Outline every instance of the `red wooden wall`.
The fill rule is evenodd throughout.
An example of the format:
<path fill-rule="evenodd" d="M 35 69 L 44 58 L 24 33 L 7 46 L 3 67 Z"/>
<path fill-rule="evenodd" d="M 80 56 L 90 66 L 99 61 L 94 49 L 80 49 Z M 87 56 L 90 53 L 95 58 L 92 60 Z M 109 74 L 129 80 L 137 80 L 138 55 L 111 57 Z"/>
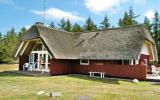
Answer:
<path fill-rule="evenodd" d="M 76 63 L 72 60 L 64 60 L 52 59 L 50 62 L 50 71 L 51 75 L 59 75 L 68 74 L 72 74 L 74 71 L 74 66 L 75 68 L 74 63 Z"/>
<path fill-rule="evenodd" d="M 29 62 L 29 57 L 26 55 L 21 55 L 23 56 L 19 56 L 19 70 L 23 70 L 23 65 L 27 62 Z"/>
<path fill-rule="evenodd" d="M 80 65 L 80 64 L 79 60 L 64 60 L 52 59 L 50 67 L 50 74 L 53 75 L 71 74 L 88 74 L 89 71 L 94 71 L 105 72 L 106 74 L 106 76 L 110 76 L 119 77 L 130 78 L 134 79 L 132 78 L 144 79 L 142 80 L 146 79 L 147 72 L 147 68 L 146 66 L 134 65 L 117 65 L 111 64 L 107 61 L 103 60 L 105 61 L 100 60 L 102 61 L 94 60 L 90 60 L 90 64 L 88 65 Z"/>

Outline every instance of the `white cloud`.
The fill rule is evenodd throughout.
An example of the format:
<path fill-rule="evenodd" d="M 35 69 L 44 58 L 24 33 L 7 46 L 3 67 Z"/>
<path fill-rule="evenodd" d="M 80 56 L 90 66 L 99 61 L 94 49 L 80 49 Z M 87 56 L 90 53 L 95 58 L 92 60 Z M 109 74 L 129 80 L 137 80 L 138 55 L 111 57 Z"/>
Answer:
<path fill-rule="evenodd" d="M 150 19 L 153 19 L 154 17 L 154 15 L 155 11 L 153 10 L 149 10 L 143 15 Z"/>
<path fill-rule="evenodd" d="M 118 7 L 120 7 L 120 4 L 127 2 L 127 0 L 85 0 L 85 6 L 92 12 L 96 14 L 98 14 L 104 12 L 111 12 L 117 10 Z"/>
<path fill-rule="evenodd" d="M 68 12 L 60 9 L 54 8 L 50 8 L 46 10 L 45 13 L 45 15 L 46 13 L 45 18 L 49 20 L 58 19 L 59 20 L 63 18 L 66 19 L 70 19 L 72 21 L 84 21 L 85 19 L 83 17 L 79 16 L 73 12 Z M 32 12 L 37 15 L 42 16 L 44 15 L 44 12 L 42 11 L 33 10 Z"/>

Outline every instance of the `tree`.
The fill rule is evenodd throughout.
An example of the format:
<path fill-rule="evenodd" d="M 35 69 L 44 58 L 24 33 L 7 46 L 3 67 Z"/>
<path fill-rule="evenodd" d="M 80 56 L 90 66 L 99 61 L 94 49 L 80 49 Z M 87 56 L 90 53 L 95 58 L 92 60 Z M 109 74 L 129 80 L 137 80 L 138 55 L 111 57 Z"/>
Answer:
<path fill-rule="evenodd" d="M 129 13 L 129 24 L 132 25 L 138 24 L 138 22 L 134 19 L 140 16 L 139 15 L 135 15 L 134 10 L 131 6 L 129 9 L 128 15 Z"/>
<path fill-rule="evenodd" d="M 2 58 L 3 50 L 3 40 L 2 33 L 0 33 L 0 63 L 4 62 L 3 61 L 3 56 Z"/>
<path fill-rule="evenodd" d="M 66 31 L 70 32 L 72 28 L 72 26 L 69 19 L 67 19 L 67 22 L 65 24 L 65 29 L 64 27 L 65 31 Z"/>
<path fill-rule="evenodd" d="M 119 19 L 119 26 L 122 27 L 129 26 L 130 24 L 130 20 L 129 22 L 130 19 L 128 14 L 125 10 L 124 17 L 121 19 Z"/>
<path fill-rule="evenodd" d="M 65 30 L 66 22 L 64 18 L 63 17 L 60 21 L 60 23 L 58 25 L 60 30 Z"/>
<path fill-rule="evenodd" d="M 22 27 L 18 35 L 18 40 L 19 42 L 22 38 L 24 34 L 27 30 L 25 27 Z"/>
<path fill-rule="evenodd" d="M 154 15 L 153 22 L 152 26 L 153 24 L 153 31 L 152 35 L 154 40 L 155 40 L 156 44 L 158 45 L 160 40 L 159 37 L 159 30 L 158 30 L 160 26 L 159 23 L 160 25 L 159 13 L 156 11 Z"/>
<path fill-rule="evenodd" d="M 123 18 L 120 18 L 118 24 L 120 27 L 126 27 L 124 26 L 135 25 L 139 23 L 135 20 L 138 16 L 139 18 L 139 15 L 135 15 L 134 11 L 132 7 L 130 7 L 128 12 L 125 11 Z"/>
<path fill-rule="evenodd" d="M 12 58 L 12 55 L 11 57 L 13 51 L 15 48 L 17 44 L 18 38 L 17 40 L 17 35 L 14 28 L 11 29 L 11 30 L 7 32 L 7 33 L 4 37 L 3 41 L 4 41 L 3 47 L 3 51 L 1 52 L 3 52 L 2 56 L 3 58 L 3 62 L 8 63 L 12 62 L 14 58 Z"/>
<path fill-rule="evenodd" d="M 159 31 L 160 27 L 160 18 L 159 20 L 160 17 L 158 12 L 156 10 L 155 12 L 152 25 L 152 32 L 151 33 L 153 34 L 151 34 L 156 44 L 157 49 L 158 53 L 158 59 L 160 59 L 160 29 Z"/>
<path fill-rule="evenodd" d="M 2 39 L 2 33 L 0 31 L 0 42 Z"/>
<path fill-rule="evenodd" d="M 101 24 L 100 29 L 105 30 L 103 29 L 108 29 L 110 26 L 109 20 L 107 16 L 106 14 L 103 20 L 100 24 Z"/>
<path fill-rule="evenodd" d="M 120 17 L 118 24 L 120 27 L 124 27 L 123 21 Z"/>
<path fill-rule="evenodd" d="M 87 20 L 86 21 L 85 25 L 84 26 L 84 30 L 87 31 L 96 31 L 97 29 L 97 27 L 92 20 L 90 16 L 89 16 Z"/>
<path fill-rule="evenodd" d="M 72 31 L 75 32 L 83 32 L 83 30 L 79 24 L 77 23 L 75 23 L 72 28 Z"/>
<path fill-rule="evenodd" d="M 144 24 L 145 24 L 147 29 L 151 32 L 151 24 L 149 19 L 145 16 L 144 20 Z"/>
<path fill-rule="evenodd" d="M 55 29 L 55 26 L 53 21 L 49 24 L 49 28 Z"/>

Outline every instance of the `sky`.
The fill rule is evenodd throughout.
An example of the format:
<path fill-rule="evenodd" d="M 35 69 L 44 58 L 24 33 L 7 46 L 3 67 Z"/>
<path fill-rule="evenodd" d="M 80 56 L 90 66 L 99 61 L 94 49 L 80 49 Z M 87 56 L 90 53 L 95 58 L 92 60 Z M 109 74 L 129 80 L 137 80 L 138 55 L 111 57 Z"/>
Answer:
<path fill-rule="evenodd" d="M 76 22 L 82 25 L 82 27 L 89 15 L 97 25 L 99 25 L 103 19 L 106 14 L 110 20 L 111 25 L 113 26 L 117 26 L 118 20 L 123 17 L 125 11 L 127 11 L 131 5 L 134 9 L 134 12 L 138 15 L 140 15 L 136 20 L 140 22 L 142 24 L 145 16 L 152 20 L 154 16 L 154 12 L 156 11 L 160 12 L 160 8 L 159 3 L 160 5 L 160 0 L 45 0 L 46 1 L 45 6 L 45 19 L 44 23 L 46 26 L 52 21 L 57 25 L 62 18 L 66 19 L 70 19 L 72 23 Z M 35 22 L 43 22 L 44 8 L 44 0 L 4 0 L 0 0 L 0 31 L 2 34 L 6 34 L 8 30 L 9 30 L 14 27 L 15 28 L 17 32 L 24 26 L 29 29 Z"/>

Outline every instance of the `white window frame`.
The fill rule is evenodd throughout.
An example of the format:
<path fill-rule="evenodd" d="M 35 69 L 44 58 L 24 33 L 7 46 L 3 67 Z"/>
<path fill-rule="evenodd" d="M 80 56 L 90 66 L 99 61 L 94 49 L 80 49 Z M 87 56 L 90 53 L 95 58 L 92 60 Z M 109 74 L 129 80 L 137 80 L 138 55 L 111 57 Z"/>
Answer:
<path fill-rule="evenodd" d="M 89 59 L 80 59 L 80 65 L 89 65 Z M 82 60 L 86 60 L 88 62 L 86 63 L 82 62 Z"/>

